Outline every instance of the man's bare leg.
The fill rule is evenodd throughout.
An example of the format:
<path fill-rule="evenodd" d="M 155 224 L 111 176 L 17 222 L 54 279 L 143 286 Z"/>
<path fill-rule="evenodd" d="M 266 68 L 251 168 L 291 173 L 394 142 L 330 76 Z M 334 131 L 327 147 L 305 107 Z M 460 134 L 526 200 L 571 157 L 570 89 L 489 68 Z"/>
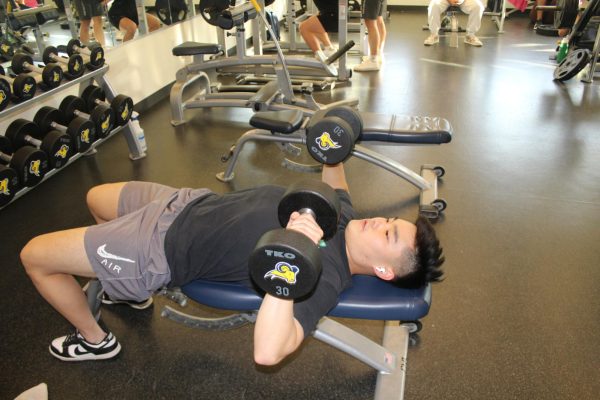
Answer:
<path fill-rule="evenodd" d="M 73 325 L 89 343 L 98 343 L 103 340 L 106 335 L 93 316 L 89 308 L 86 297 L 73 275 L 92 278 L 95 274 L 87 257 L 84 246 L 84 235 L 87 228 L 76 228 L 42 235 L 34 238 L 21 250 L 21 259 L 26 271 L 42 297 Z"/>

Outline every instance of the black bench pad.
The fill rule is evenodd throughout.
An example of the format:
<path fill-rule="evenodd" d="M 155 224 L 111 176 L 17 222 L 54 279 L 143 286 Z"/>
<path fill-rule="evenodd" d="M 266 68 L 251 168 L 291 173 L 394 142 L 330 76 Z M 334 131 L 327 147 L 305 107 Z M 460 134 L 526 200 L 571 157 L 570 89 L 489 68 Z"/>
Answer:
<path fill-rule="evenodd" d="M 222 49 L 222 45 L 211 43 L 203 43 L 187 41 L 177 46 L 172 49 L 172 54 L 176 56 L 185 56 L 201 54 L 215 54 L 219 53 Z"/>
<path fill-rule="evenodd" d="M 448 143 L 451 141 L 453 129 L 449 121 L 444 118 L 402 115 L 378 114 L 374 113 L 362 112 L 361 116 L 363 120 L 363 131 L 358 140 L 361 141 L 374 141 L 400 143 L 415 144 L 439 144 Z"/>

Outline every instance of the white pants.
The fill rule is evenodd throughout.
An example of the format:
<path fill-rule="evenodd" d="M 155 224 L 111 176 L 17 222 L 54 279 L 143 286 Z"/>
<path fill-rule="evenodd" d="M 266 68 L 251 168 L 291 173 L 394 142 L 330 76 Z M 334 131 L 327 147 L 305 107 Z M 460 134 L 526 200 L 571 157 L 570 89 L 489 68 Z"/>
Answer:
<path fill-rule="evenodd" d="M 465 0 L 458 5 L 461 11 L 469 15 L 466 29 L 467 35 L 473 35 L 480 29 L 482 16 L 485 9 L 485 7 L 481 0 Z M 437 35 L 441 25 L 441 14 L 444 13 L 451 4 L 446 0 L 431 0 L 431 1 L 428 7 L 428 23 L 430 32 Z"/>

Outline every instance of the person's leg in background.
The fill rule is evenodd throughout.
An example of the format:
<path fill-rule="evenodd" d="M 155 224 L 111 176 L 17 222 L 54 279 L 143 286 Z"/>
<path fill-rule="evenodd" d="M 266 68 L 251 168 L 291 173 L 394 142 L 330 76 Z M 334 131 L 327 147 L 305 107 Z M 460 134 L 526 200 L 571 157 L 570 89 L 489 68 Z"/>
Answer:
<path fill-rule="evenodd" d="M 106 44 L 104 35 L 103 24 L 102 16 L 94 16 L 93 18 L 92 16 L 92 21 L 94 33 L 95 40 L 104 48 Z"/>
<path fill-rule="evenodd" d="M 159 19 L 155 16 L 151 14 L 147 13 L 146 12 L 146 17 L 148 25 L 148 28 L 149 32 L 155 31 L 156 30 L 160 28 L 161 24 Z"/>
<path fill-rule="evenodd" d="M 326 49 L 333 49 L 333 47 L 328 34 L 318 17 L 313 15 L 304 21 L 299 26 L 299 31 L 302 37 L 305 42 L 315 55 L 315 57 L 321 61 L 325 61 L 327 57 L 323 51 L 321 45 Z"/>
<path fill-rule="evenodd" d="M 538 28 L 539 25 L 543 24 L 543 15 L 544 11 L 540 10 L 539 9 L 538 11 L 536 7 L 536 20 L 534 26 L 534 30 Z M 536 0 L 535 4 L 537 5 L 535 6 L 542 6 L 546 5 L 546 0 Z"/>
<path fill-rule="evenodd" d="M 426 46 L 430 46 L 439 42 L 439 37 L 438 33 L 441 26 L 441 14 L 445 12 L 450 5 L 450 3 L 446 0 L 432 0 L 428 6 L 428 24 L 430 35 L 425 39 L 424 44 Z"/>
<path fill-rule="evenodd" d="M 364 22 L 368 33 L 367 37 L 369 45 L 369 56 L 365 57 L 361 63 L 353 68 L 358 72 L 377 71 L 380 69 L 381 61 L 380 53 L 382 45 L 382 41 L 385 37 L 386 32 L 384 24 L 380 24 L 379 17 L 383 23 L 382 13 L 383 5 L 383 0 L 365 0 L 362 5 L 363 15 Z M 383 26 L 383 33 L 380 29 L 380 26 Z"/>
<path fill-rule="evenodd" d="M 468 14 L 468 19 L 467 23 L 466 32 L 465 43 L 477 47 L 482 47 L 482 42 L 477 38 L 476 34 L 479 30 L 481 26 L 481 22 L 485 7 L 481 0 L 465 0 L 460 6 L 461 11 Z"/>
<path fill-rule="evenodd" d="M 382 4 L 382 9 L 381 14 L 377 19 L 377 25 L 379 33 L 380 39 L 379 54 L 380 58 L 383 57 L 383 50 L 385 45 L 385 41 L 387 36 L 387 32 L 383 15 L 386 11 L 383 7 L 383 1 Z"/>

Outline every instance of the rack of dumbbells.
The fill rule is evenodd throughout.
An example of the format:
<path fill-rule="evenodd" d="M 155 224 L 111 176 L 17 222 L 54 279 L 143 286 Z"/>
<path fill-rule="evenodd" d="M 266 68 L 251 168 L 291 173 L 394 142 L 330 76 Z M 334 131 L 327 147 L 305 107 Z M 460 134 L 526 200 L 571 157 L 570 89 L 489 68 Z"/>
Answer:
<path fill-rule="evenodd" d="M 133 100 L 126 95 L 116 94 L 105 76 L 110 66 L 105 63 L 104 52 L 101 46 L 84 47 L 75 38 L 60 50 L 52 46 L 46 47 L 40 57 L 45 64 L 37 64 L 29 54 L 15 53 L 10 62 L 11 75 L 0 65 L 0 121 L 8 124 L 4 132 L 0 132 L 0 209 L 7 205 L 82 156 L 95 154 L 96 147 L 117 133 L 122 131 L 127 141 L 130 159 L 135 160 L 145 157 L 145 145 L 136 134 L 136 130 L 130 120 L 133 110 Z M 79 96 L 65 94 L 66 90 L 78 84 Z M 23 112 L 35 111 L 35 116 L 30 120 L 20 117 Z M 49 99 L 56 99 L 57 107 L 45 105 Z"/>

